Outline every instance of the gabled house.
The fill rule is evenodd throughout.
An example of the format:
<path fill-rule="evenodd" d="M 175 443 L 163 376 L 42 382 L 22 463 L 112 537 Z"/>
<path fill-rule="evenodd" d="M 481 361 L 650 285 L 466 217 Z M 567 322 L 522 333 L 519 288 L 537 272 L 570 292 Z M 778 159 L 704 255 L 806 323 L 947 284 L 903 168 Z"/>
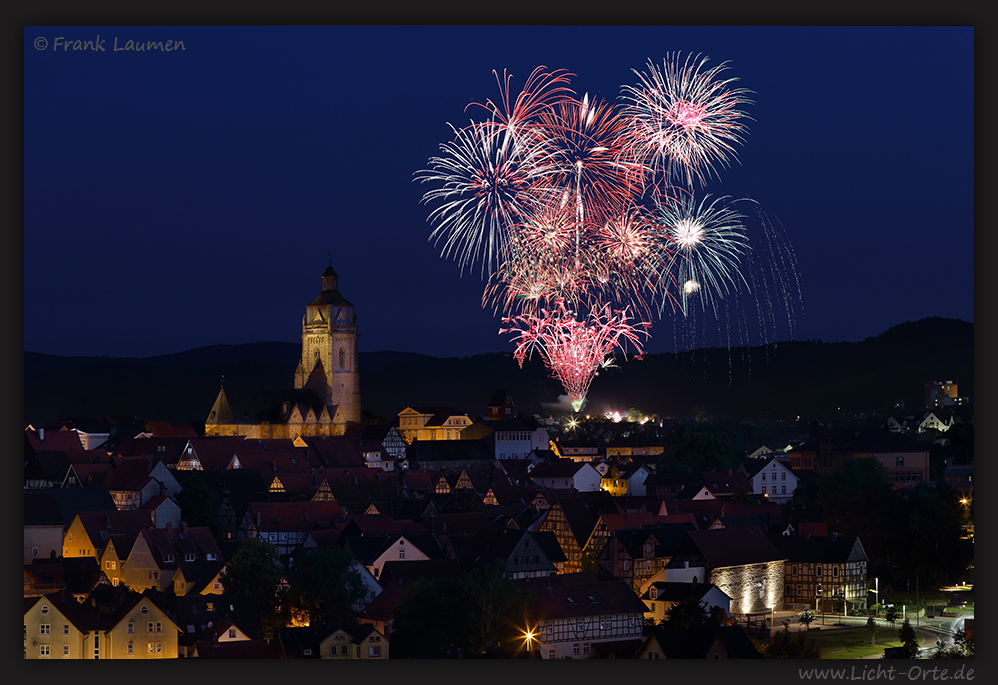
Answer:
<path fill-rule="evenodd" d="M 241 540 L 252 538 L 258 538 L 274 545 L 277 549 L 279 556 L 285 557 L 301 544 L 308 533 L 314 529 L 328 529 L 335 526 L 335 521 L 341 514 L 341 507 L 334 501 L 306 502 L 251 502 L 248 506 L 239 527 L 237 538 Z"/>
<path fill-rule="evenodd" d="M 424 441 L 431 440 L 460 440 L 462 431 L 473 423 L 468 414 L 452 407 L 435 407 L 409 406 L 398 413 L 399 423 L 398 428 L 404 440 L 411 445 L 414 440 Z"/>
<path fill-rule="evenodd" d="M 99 606 L 91 602 L 80 603 L 57 594 L 26 600 L 24 622 L 24 658 L 121 659 L 177 659 L 179 630 L 163 609 L 149 595 L 131 593 L 120 597 L 114 605 Z"/>
<path fill-rule="evenodd" d="M 249 595 L 239 595 L 223 593 L 204 595 L 194 593 L 178 597 L 175 602 L 176 621 L 182 633 L 179 639 L 180 648 L 184 656 L 194 656 L 195 643 L 200 642 L 215 644 L 261 640 L 264 636 L 256 597 Z"/>
<path fill-rule="evenodd" d="M 583 551 L 598 521 L 601 514 L 613 507 L 612 497 L 604 494 L 598 497 L 561 497 L 555 500 L 542 516 L 529 526 L 529 530 L 554 532 L 566 558 L 564 573 L 581 572 Z"/>
<path fill-rule="evenodd" d="M 64 537 L 62 557 L 90 556 L 100 558 L 111 535 L 117 533 L 135 533 L 140 530 L 148 529 L 153 526 L 152 513 L 146 510 L 134 510 L 120 511 L 116 509 L 111 511 L 88 511 L 78 513 L 66 530 Z"/>
<path fill-rule="evenodd" d="M 140 591 L 148 589 L 163 591 L 174 588 L 174 576 L 180 568 L 194 568 L 205 563 L 221 561 L 221 552 L 208 527 L 188 527 L 185 522 L 180 528 L 148 529 L 140 530 L 122 567 L 120 582 L 133 590 Z M 189 578 L 195 573 L 192 569 L 186 574 Z"/>
<path fill-rule="evenodd" d="M 505 388 L 498 388 L 493 394 L 488 405 L 488 417 L 489 421 L 496 421 L 514 418 L 516 414 L 515 405 L 511 396 L 507 394 Z"/>
<path fill-rule="evenodd" d="M 577 462 L 567 459 L 561 459 L 553 462 L 547 462 L 539 464 L 530 471 L 529 477 L 538 487 L 558 489 L 574 489 L 579 492 L 595 492 L 601 490 L 601 478 L 599 473 L 591 464 L 584 462 Z"/>
<path fill-rule="evenodd" d="M 28 564 L 35 559 L 45 559 L 55 556 L 62 556 L 65 530 L 72 522 L 78 512 L 89 511 L 105 511 L 113 509 L 113 502 L 106 490 L 95 488 L 56 488 L 45 490 L 33 490 L 24 492 L 23 511 L 23 535 L 24 563 Z"/>
<path fill-rule="evenodd" d="M 119 510 L 138 509 L 152 498 L 162 495 L 175 496 L 182 488 L 172 472 L 160 460 L 144 457 L 113 457 L 113 468 L 108 471 L 102 485 L 108 489 L 116 505 Z"/>
<path fill-rule="evenodd" d="M 867 605 L 869 568 L 869 560 L 860 539 L 855 536 L 842 536 L 834 534 L 829 536 L 771 535 L 770 540 L 785 558 L 785 607 L 797 611 L 808 609 L 827 612 L 835 611 L 835 604 L 844 599 L 846 613 L 865 610 Z"/>
<path fill-rule="evenodd" d="M 799 479 L 790 465 L 789 460 L 772 456 L 768 458 L 761 458 L 745 462 L 742 468 L 751 485 L 751 492 L 756 495 L 764 497 L 769 501 L 780 503 L 788 501 L 792 498 L 799 482 Z"/>
<path fill-rule="evenodd" d="M 340 544 L 350 551 L 357 560 L 366 567 L 373 577 L 380 582 L 380 577 L 384 564 L 388 561 L 416 561 L 432 559 L 443 559 L 444 555 L 435 537 L 429 534 L 421 534 L 368 536 L 342 536 Z"/>
<path fill-rule="evenodd" d="M 665 619 L 673 605 L 683 601 L 689 597 L 695 597 L 708 615 L 713 607 L 718 607 L 723 610 L 726 616 L 730 616 L 730 604 L 731 598 L 713 585 L 706 583 L 690 583 L 659 581 L 650 584 L 640 597 L 648 608 L 645 614 L 645 620 L 651 619 L 657 623 Z"/>
<path fill-rule="evenodd" d="M 706 627 L 700 630 L 690 630 L 680 627 L 651 629 L 641 646 L 635 654 L 634 659 L 708 659 L 712 660 L 727 659 L 759 659 L 763 658 L 744 629 L 740 625 Z"/>
<path fill-rule="evenodd" d="M 696 529 L 690 522 L 686 524 L 647 526 L 639 528 L 621 529 L 614 530 L 600 550 L 595 560 L 600 571 L 627 582 L 638 593 L 648 581 L 656 577 L 668 564 L 686 533 Z M 592 552 L 596 553 L 596 546 Z"/>
<path fill-rule="evenodd" d="M 505 563 L 508 577 L 514 580 L 549 576 L 558 574 L 564 567 L 565 557 L 555 535 L 550 532 L 534 532 L 510 529 L 496 530 L 479 528 L 466 542 L 456 557 L 464 572 L 499 562 Z"/>
<path fill-rule="evenodd" d="M 388 637 L 373 625 L 365 622 L 350 626 L 329 626 L 319 635 L 318 644 L 321 659 L 355 659 L 366 660 L 370 659 L 387 660 L 390 654 Z"/>
<path fill-rule="evenodd" d="M 595 646 L 614 642 L 635 641 L 635 649 L 642 641 L 643 617 L 646 607 L 625 582 L 615 579 L 602 580 L 592 573 L 582 572 L 517 581 L 532 592 L 534 597 L 524 629 L 529 635 L 528 650 L 538 650 L 542 659 L 582 659 L 591 657 Z"/>

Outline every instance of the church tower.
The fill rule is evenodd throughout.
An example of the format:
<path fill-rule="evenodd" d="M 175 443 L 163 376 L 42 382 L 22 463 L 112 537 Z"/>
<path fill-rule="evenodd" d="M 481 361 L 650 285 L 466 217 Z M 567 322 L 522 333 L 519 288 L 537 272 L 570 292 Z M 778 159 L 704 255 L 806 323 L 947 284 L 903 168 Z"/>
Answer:
<path fill-rule="evenodd" d="M 337 423 L 349 422 L 360 423 L 360 393 L 357 346 L 357 318 L 352 305 L 338 290 L 338 276 L 331 264 L 322 275 L 322 291 L 307 307 L 302 323 L 302 354 L 300 363 L 295 373 L 295 388 L 314 390 L 330 409 L 337 407 L 333 420 Z"/>

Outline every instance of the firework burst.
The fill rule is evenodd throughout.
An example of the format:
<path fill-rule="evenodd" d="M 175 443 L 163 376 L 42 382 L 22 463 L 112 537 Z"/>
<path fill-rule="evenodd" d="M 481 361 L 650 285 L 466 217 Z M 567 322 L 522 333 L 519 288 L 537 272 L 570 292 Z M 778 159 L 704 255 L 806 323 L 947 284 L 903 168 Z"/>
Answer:
<path fill-rule="evenodd" d="M 480 261 L 487 281 L 481 304 L 503 314 L 501 333 L 513 333 L 519 363 L 536 350 L 578 408 L 597 370 L 612 363 L 614 351 L 631 342 L 638 349 L 639 335 L 648 336 L 649 323 L 630 324 L 629 311 L 645 319 L 671 311 L 691 318 L 699 306 L 718 315 L 719 301 L 767 283 L 741 273 L 752 268 L 752 258 L 742 216 L 727 197 L 695 199 L 692 189 L 736 158 L 735 147 L 744 141 L 748 90 L 734 86 L 737 79 L 726 77 L 727 62 L 708 68 L 707 58 L 668 56 L 660 66 L 650 61 L 636 86 L 622 86 L 621 105 L 575 95 L 569 84 L 570 72 L 537 67 L 517 95 L 511 88 L 512 75 L 493 71 L 499 87 L 499 99 L 472 104 L 487 112 L 487 121 L 458 129 L 416 179 L 436 186 L 423 195 L 423 204 L 437 203 L 430 215 L 431 239 L 463 268 Z M 575 311 L 589 311 L 587 320 L 576 319 Z"/>
<path fill-rule="evenodd" d="M 430 213 L 429 221 L 436 225 L 429 238 L 436 243 L 443 242 L 442 255 L 456 259 L 462 269 L 480 259 L 483 272 L 507 258 L 510 228 L 524 217 L 532 214 L 536 200 L 535 185 L 554 170 L 542 148 L 535 146 L 519 146 L 503 147 L 490 125 L 473 123 L 463 129 L 454 129 L 454 139 L 439 146 L 444 155 L 430 159 L 428 169 L 417 173 L 417 180 L 439 184 L 423 196 L 423 203 L 443 202 Z"/>
<path fill-rule="evenodd" d="M 745 217 L 735 209 L 730 198 L 706 196 L 698 202 L 692 193 L 679 193 L 656 201 L 655 219 L 663 236 L 672 243 L 671 266 L 669 270 L 674 276 L 674 283 L 682 285 L 679 297 L 683 313 L 687 312 L 690 299 L 696 297 L 711 302 L 729 293 L 739 280 L 744 282 L 739 266 L 742 259 L 750 249 L 744 224 Z"/>
<path fill-rule="evenodd" d="M 743 120 L 749 118 L 740 108 L 751 103 L 748 89 L 733 87 L 736 78 L 725 78 L 721 75 L 729 68 L 726 62 L 710 68 L 706 68 L 707 58 L 688 56 L 685 61 L 678 54 L 665 58 L 661 67 L 649 60 L 646 72 L 633 71 L 640 78 L 637 86 L 624 85 L 622 98 L 629 103 L 623 108 L 629 124 L 627 132 L 635 158 L 655 167 L 663 168 L 668 176 L 679 179 L 691 187 L 696 180 L 703 186 L 706 176 L 716 173 L 714 164 L 728 165 L 730 159 L 736 159 L 735 145 L 743 142 L 745 130 Z"/>
<path fill-rule="evenodd" d="M 608 305 L 592 309 L 586 322 L 579 321 L 562 299 L 557 299 L 554 310 L 542 309 L 540 316 L 526 315 L 504 318 L 503 323 L 510 326 L 500 329 L 499 333 L 512 333 L 516 344 L 514 355 L 521 367 L 525 359 L 534 351 L 540 354 L 552 375 L 561 382 L 572 403 L 573 409 L 577 412 L 585 400 L 590 383 L 598 370 L 612 361 L 613 352 L 618 348 L 623 351 L 628 343 L 634 345 L 637 355 L 642 352 L 639 335 L 646 335 L 650 323 L 644 322 L 632 324 L 626 311 L 613 311 Z"/>

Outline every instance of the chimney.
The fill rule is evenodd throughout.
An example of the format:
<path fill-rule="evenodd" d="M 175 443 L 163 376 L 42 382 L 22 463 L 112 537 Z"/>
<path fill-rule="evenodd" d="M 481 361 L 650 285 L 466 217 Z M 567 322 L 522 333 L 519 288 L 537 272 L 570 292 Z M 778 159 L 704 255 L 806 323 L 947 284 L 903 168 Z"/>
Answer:
<path fill-rule="evenodd" d="M 259 528 L 261 525 L 261 513 L 258 511 L 256 514 L 256 526 Z"/>
<path fill-rule="evenodd" d="M 182 527 L 182 533 L 187 535 L 188 531 L 188 523 L 184 520 L 181 525 Z"/>
<path fill-rule="evenodd" d="M 37 431 L 38 437 L 40 441 L 44 441 L 45 437 L 45 428 L 41 427 L 37 429 Z"/>

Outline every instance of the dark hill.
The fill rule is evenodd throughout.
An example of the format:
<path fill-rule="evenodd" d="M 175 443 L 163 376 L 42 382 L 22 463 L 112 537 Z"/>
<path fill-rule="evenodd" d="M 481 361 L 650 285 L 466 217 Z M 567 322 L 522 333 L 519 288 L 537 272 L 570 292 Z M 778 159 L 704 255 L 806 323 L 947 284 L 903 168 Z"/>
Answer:
<path fill-rule="evenodd" d="M 974 324 L 936 317 L 897 325 L 880 335 L 856 343 L 797 341 L 752 347 L 700 349 L 682 353 L 646 355 L 643 359 L 622 359 L 593 380 L 586 412 L 635 407 L 645 412 L 686 418 L 702 410 L 716 417 L 737 420 L 829 416 L 841 411 L 889 412 L 899 400 L 912 412 L 923 404 L 923 383 L 934 380 L 958 381 L 961 395 L 973 397 L 974 355 Z M 217 395 L 222 376 L 227 388 L 290 389 L 301 346 L 295 343 L 261 342 L 240 345 L 207 346 L 175 354 L 138 359 L 103 357 L 64 357 L 24 352 L 25 423 L 82 416 L 128 415 L 182 423 L 202 422 Z M 536 356 L 520 369 L 510 353 L 441 358 L 402 352 L 360 352 L 363 410 L 391 419 L 407 405 L 452 405 L 482 416 L 495 389 L 504 386 L 520 410 L 547 415 L 564 413 L 553 407 L 562 391 Z"/>

